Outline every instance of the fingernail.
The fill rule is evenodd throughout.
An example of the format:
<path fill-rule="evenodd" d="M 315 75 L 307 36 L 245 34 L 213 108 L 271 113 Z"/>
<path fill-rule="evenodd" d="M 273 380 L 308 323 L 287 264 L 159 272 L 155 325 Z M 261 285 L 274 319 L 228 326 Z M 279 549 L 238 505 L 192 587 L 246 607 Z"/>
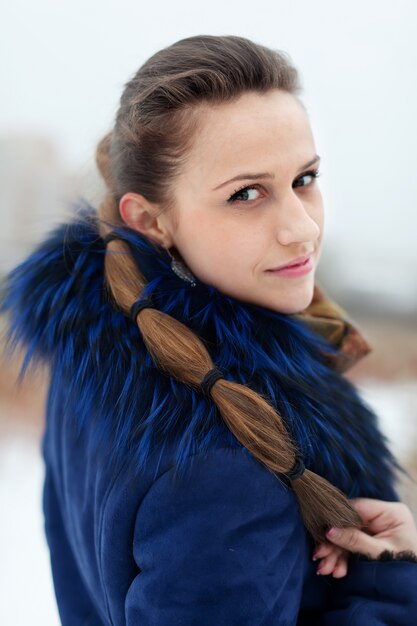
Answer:
<path fill-rule="evenodd" d="M 331 527 L 325 534 L 329 537 L 337 537 L 338 532 L 336 528 L 335 527 Z"/>

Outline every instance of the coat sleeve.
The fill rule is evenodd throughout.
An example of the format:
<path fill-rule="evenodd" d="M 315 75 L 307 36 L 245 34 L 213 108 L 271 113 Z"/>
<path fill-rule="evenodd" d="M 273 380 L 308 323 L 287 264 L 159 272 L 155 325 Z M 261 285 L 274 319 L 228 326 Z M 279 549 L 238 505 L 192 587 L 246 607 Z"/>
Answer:
<path fill-rule="evenodd" d="M 329 594 L 330 604 L 322 622 L 322 626 L 387 626 L 391 625 L 402 626 L 412 626 L 417 623 L 417 563 L 410 560 L 368 560 L 355 554 L 350 561 L 347 575 L 340 579 L 332 579 L 332 590 Z"/>
<path fill-rule="evenodd" d="M 215 626 L 296 625 L 303 583 L 302 562 L 307 540 L 295 496 L 291 488 L 241 448 L 219 448 L 202 455 L 192 456 L 192 471 L 174 481 L 172 468 L 156 480 L 142 501 L 137 512 L 134 534 L 134 558 L 140 571 L 128 589 L 125 602 L 126 625 L 131 626 L 144 623 L 148 626 L 170 626 L 183 625 Z"/>

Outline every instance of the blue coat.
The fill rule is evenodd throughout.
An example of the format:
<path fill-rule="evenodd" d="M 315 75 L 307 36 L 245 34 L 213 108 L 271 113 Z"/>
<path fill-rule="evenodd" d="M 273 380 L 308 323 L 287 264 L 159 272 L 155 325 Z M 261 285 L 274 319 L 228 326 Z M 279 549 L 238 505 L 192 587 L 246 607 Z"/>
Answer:
<path fill-rule="evenodd" d="M 64 626 L 132 625 L 161 626 L 334 626 L 413 625 L 417 623 L 417 563 L 410 560 L 369 560 L 359 554 L 351 555 L 347 577 L 316 576 L 317 565 L 311 560 L 314 544 L 304 526 L 290 481 L 269 471 L 229 432 L 213 401 L 157 369 L 146 349 L 137 325 L 113 307 L 103 285 L 104 244 L 98 235 L 95 211 L 87 205 L 70 223 L 58 225 L 5 280 L 2 310 L 10 313 L 9 348 L 24 345 L 27 353 L 20 376 L 31 366 L 46 362 L 50 378 L 42 451 L 45 467 L 43 498 L 44 521 L 59 612 Z M 265 396 L 278 409 L 299 447 L 306 466 L 329 480 L 348 496 L 398 500 L 395 472 L 403 472 L 379 429 L 377 417 L 326 354 L 338 358 L 342 344 L 316 332 L 297 316 L 281 314 L 231 298 L 202 282 L 192 287 L 172 273 L 167 255 L 156 255 L 141 234 L 125 229 L 132 253 L 147 281 L 147 294 L 158 308 L 188 325 L 206 342 L 213 360 L 229 379 L 248 385 Z"/>

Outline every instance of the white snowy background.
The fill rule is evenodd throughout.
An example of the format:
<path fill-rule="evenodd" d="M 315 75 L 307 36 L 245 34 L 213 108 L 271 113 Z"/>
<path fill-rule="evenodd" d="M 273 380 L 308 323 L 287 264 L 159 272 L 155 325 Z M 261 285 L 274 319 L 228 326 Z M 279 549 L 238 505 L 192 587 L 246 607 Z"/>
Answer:
<path fill-rule="evenodd" d="M 416 49 L 417 3 L 413 0 L 350 0 L 348 4 L 326 0 L 218 1 L 203 3 L 186 1 L 142 3 L 131 0 L 34 0 L 16 0 L 2 4 L 0 24 L 0 77 L 2 88 L 0 116 L 0 275 L 22 259 L 50 225 L 59 220 L 70 199 L 80 192 L 95 203 L 103 191 L 94 166 L 95 145 L 112 124 L 124 84 L 151 54 L 181 38 L 198 34 L 234 34 L 246 36 L 271 47 L 286 50 L 298 68 L 304 85 L 303 99 L 309 112 L 318 151 L 322 158 L 320 185 L 325 199 L 326 232 L 319 274 L 332 295 L 351 312 L 358 311 L 358 325 L 375 338 L 375 353 L 354 369 L 364 396 L 377 411 L 394 452 L 412 466 L 416 457 L 417 403 L 417 218 L 415 186 L 417 131 L 415 112 L 417 108 Z M 23 396 L 11 391 L 13 364 L 5 362 L 0 369 L 0 541 L 0 625 L 5 626 L 54 626 L 60 623 L 55 602 L 41 510 L 42 467 L 39 445 L 42 423 L 42 396 L 36 383 L 30 383 Z M 416 488 L 408 485 L 403 497 L 413 505 Z M 380 328 L 375 322 L 377 313 L 388 318 Z"/>

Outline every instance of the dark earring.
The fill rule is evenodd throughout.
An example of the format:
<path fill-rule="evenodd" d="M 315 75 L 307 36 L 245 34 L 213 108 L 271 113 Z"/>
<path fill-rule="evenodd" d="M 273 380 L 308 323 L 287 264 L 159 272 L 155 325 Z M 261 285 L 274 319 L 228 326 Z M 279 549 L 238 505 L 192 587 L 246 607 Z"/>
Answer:
<path fill-rule="evenodd" d="M 167 248 L 167 251 L 171 259 L 171 268 L 175 274 L 183 280 L 190 283 L 192 287 L 196 286 L 196 278 L 191 272 L 189 268 L 181 261 L 175 258 Z"/>

